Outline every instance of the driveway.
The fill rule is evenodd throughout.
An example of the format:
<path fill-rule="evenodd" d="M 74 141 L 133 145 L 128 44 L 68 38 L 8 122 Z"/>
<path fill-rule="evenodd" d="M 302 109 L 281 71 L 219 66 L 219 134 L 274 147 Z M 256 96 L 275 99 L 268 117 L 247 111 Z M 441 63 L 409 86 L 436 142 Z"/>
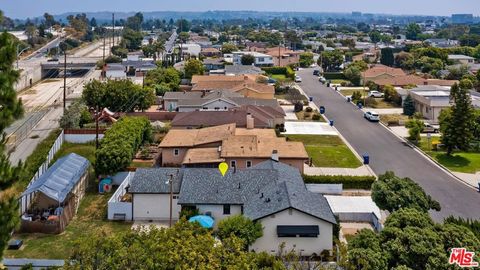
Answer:
<path fill-rule="evenodd" d="M 287 134 L 294 135 L 292 134 L 313 135 L 338 135 L 337 131 L 333 128 L 327 123 L 323 122 L 312 122 L 286 121 L 285 126 L 286 132 L 283 134 Z"/>
<path fill-rule="evenodd" d="M 393 171 L 401 177 L 409 177 L 421 185 L 427 193 L 440 202 L 443 209 L 439 212 L 432 211 L 431 216 L 438 222 L 451 215 L 476 219 L 480 219 L 480 193 L 455 178 L 435 165 L 432 161 L 420 154 L 378 123 L 371 123 L 363 119 L 362 111 L 349 103 L 345 102 L 344 98 L 331 89 L 319 83 L 317 78 L 312 75 L 312 68 L 297 72 L 303 79 L 301 87 L 309 96 L 314 96 L 314 102 L 318 106 L 326 106 L 326 116 L 331 119 L 335 119 L 335 125 L 337 129 L 353 147 L 359 153 L 369 152 L 371 161 L 370 166 L 377 175 L 389 170 Z"/>
<path fill-rule="evenodd" d="M 286 114 L 285 119 L 286 121 L 291 120 L 295 121 L 298 120 L 298 119 L 294 111 L 294 106 L 292 105 L 282 105 L 281 107 L 285 113 Z"/>

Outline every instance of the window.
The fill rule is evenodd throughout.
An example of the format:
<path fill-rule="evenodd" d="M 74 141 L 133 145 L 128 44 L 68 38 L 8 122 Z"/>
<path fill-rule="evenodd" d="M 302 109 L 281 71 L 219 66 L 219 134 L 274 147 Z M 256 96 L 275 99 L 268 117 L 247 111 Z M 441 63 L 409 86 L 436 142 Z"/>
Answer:
<path fill-rule="evenodd" d="M 248 168 L 252 167 L 252 161 L 248 160 L 246 162 L 246 168 Z"/>
<path fill-rule="evenodd" d="M 232 160 L 230 166 L 231 168 L 236 167 L 236 161 L 234 160 Z"/>
<path fill-rule="evenodd" d="M 244 209 L 242 204 L 241 206 L 241 213 L 243 216 L 244 213 Z"/>
<path fill-rule="evenodd" d="M 258 60 L 258 62 L 263 62 L 266 60 L 262 57 L 259 57 Z"/>
<path fill-rule="evenodd" d="M 224 206 L 223 204 L 223 215 L 230 215 L 230 206 L 229 204 L 225 204 Z"/>
<path fill-rule="evenodd" d="M 178 156 L 179 154 L 179 149 L 174 149 L 173 152 L 174 152 L 174 156 Z"/>
<path fill-rule="evenodd" d="M 277 236 L 280 237 L 318 237 L 319 233 L 319 227 L 318 225 L 314 225 L 310 226 L 308 225 L 286 226 L 278 225 L 277 228 Z"/>
<path fill-rule="evenodd" d="M 173 195 L 175 196 L 172 196 L 173 199 L 178 199 L 179 196 Z"/>

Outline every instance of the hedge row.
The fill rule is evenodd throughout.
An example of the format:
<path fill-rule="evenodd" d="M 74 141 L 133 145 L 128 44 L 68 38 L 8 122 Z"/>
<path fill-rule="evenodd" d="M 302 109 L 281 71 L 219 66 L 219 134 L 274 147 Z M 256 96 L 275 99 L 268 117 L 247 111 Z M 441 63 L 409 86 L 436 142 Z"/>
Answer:
<path fill-rule="evenodd" d="M 314 175 L 316 176 L 308 175 L 304 175 L 303 177 L 305 184 L 343 184 L 343 189 L 371 189 L 372 184 L 375 182 L 376 178 L 373 176 L 345 176 L 341 175 L 337 176 L 327 175 Z"/>
<path fill-rule="evenodd" d="M 274 66 L 276 67 L 264 67 L 261 69 L 267 73 L 267 74 L 280 75 L 284 75 L 288 78 L 292 79 L 293 80 L 295 76 L 295 73 L 292 68 L 288 66 L 286 67 L 278 67 Z"/>
<path fill-rule="evenodd" d="M 114 124 L 105 134 L 104 138 L 101 140 L 99 149 L 96 152 L 96 162 L 95 167 L 97 174 L 108 175 L 124 169 L 129 166 L 140 146 L 146 141 L 150 141 L 152 136 L 152 129 L 150 123 L 147 118 L 141 117 L 122 117 L 119 121 Z"/>
<path fill-rule="evenodd" d="M 346 80 L 346 78 L 344 74 L 340 72 L 325 72 L 324 75 L 325 79 L 328 80 Z"/>

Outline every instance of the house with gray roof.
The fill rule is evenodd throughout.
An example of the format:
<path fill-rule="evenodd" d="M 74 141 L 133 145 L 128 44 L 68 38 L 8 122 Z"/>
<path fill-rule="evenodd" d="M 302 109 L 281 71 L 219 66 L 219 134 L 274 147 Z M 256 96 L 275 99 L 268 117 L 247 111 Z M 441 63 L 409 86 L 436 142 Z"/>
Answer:
<path fill-rule="evenodd" d="M 229 76 L 240 75 L 252 74 L 257 75 L 262 75 L 265 73 L 261 68 L 251 65 L 228 65 L 226 66 L 225 67 L 225 75 Z"/>
<path fill-rule="evenodd" d="M 180 210 L 196 208 L 200 214 L 208 215 L 214 218 L 216 224 L 223 219 L 235 215 L 244 215 L 254 221 L 261 223 L 263 228 L 263 236 L 258 239 L 249 248 L 254 251 L 259 252 L 265 251 L 272 254 L 276 254 L 283 242 L 287 250 L 293 249 L 305 256 L 319 254 L 324 250 L 332 250 L 333 226 L 337 222 L 327 201 L 323 195 L 308 191 L 297 168 L 278 162 L 274 154 L 271 159 L 246 169 L 230 169 L 223 177 L 217 168 L 146 168 L 138 169 L 130 183 L 128 192 L 132 194 L 133 208 L 133 219 L 138 220 L 168 220 L 169 208 L 170 185 L 168 181 L 172 178 L 173 210 L 173 217 L 176 221 L 180 215 Z"/>

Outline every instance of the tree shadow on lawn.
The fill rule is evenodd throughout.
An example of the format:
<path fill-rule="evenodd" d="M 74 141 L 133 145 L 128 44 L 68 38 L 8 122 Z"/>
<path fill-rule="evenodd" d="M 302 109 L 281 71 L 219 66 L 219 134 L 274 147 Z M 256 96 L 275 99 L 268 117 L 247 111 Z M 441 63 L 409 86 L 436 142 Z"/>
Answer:
<path fill-rule="evenodd" d="M 459 168 L 462 167 L 466 167 L 470 165 L 471 161 L 464 157 L 459 155 L 453 155 L 449 156 L 446 154 L 438 154 L 436 157 L 437 161 L 444 165 L 444 166 L 451 167 L 455 167 Z"/>

